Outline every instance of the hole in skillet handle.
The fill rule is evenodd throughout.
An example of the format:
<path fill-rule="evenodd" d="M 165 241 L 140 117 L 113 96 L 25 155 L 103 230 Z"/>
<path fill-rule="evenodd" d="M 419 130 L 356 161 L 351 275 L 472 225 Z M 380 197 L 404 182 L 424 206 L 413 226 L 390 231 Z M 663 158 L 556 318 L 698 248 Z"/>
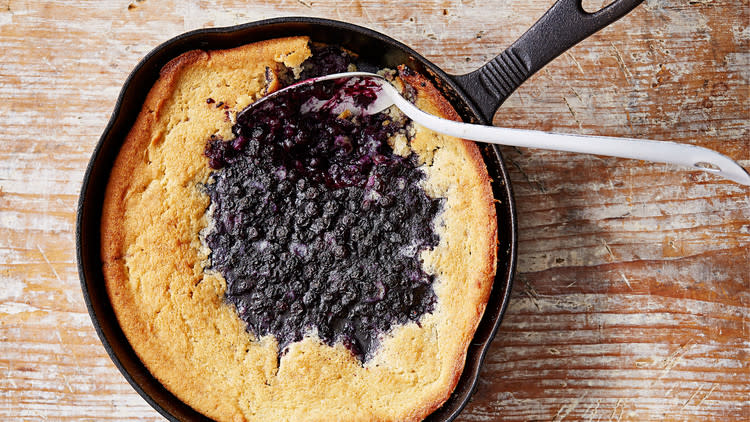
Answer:
<path fill-rule="evenodd" d="M 582 0 L 582 8 L 585 12 L 590 13 L 595 13 L 607 7 L 614 2 L 611 0 Z"/>

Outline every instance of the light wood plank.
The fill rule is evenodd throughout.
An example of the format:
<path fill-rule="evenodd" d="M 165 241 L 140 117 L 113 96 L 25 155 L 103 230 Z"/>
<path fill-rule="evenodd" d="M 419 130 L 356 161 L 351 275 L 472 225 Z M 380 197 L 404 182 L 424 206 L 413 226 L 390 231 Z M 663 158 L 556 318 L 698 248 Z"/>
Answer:
<path fill-rule="evenodd" d="M 479 388 L 458 421 L 589 420 L 750 420 L 750 189 L 696 172 L 686 172 L 666 165 L 544 151 L 504 148 L 505 162 L 510 171 L 519 211 L 519 268 L 508 312 L 483 368 Z M 251 3 L 236 1 L 0 1 L 0 255 L 0 420 L 163 420 L 131 388 L 110 361 L 94 331 L 83 302 L 75 262 L 75 208 L 86 163 L 108 119 L 127 74 L 149 50 L 173 36 L 196 28 L 231 25 L 275 16 L 306 15 L 343 20 L 374 28 L 406 43 L 449 72 L 459 74 L 479 67 L 519 36 L 552 4 L 552 0 L 372 1 L 257 0 Z M 750 168 L 750 6 L 743 0 L 649 0 L 625 18 L 564 54 L 522 86 L 498 112 L 494 123 L 524 128 L 681 141 L 716 149 Z"/>

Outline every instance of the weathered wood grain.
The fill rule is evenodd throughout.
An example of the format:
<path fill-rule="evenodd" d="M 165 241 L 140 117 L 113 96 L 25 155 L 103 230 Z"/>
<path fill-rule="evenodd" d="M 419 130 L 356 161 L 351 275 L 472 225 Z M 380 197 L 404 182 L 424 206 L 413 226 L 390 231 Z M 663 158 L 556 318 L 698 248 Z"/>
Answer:
<path fill-rule="evenodd" d="M 459 421 L 532 420 L 750 420 L 750 189 L 700 173 L 650 163 L 554 152 L 504 148 L 518 203 L 520 234 L 519 270 L 508 312 L 483 368 L 480 387 Z M 95 334 L 81 296 L 74 253 L 75 207 L 85 166 L 128 73 L 149 50 L 172 36 L 195 28 L 236 24 L 274 16 L 305 15 L 345 20 L 376 29 L 405 42 L 448 71 L 456 74 L 473 70 L 508 46 L 552 4 L 552 0 L 283 1 L 41 1 L 0 1 L 0 323 L 0 420 L 162 420 L 118 374 Z M 520 88 L 498 112 L 494 123 L 526 128 L 680 141 L 713 148 L 750 167 L 750 6 L 745 0 L 648 0 L 633 13 L 560 57 Z M 606 1 L 586 0 L 585 6 L 595 8 Z"/>

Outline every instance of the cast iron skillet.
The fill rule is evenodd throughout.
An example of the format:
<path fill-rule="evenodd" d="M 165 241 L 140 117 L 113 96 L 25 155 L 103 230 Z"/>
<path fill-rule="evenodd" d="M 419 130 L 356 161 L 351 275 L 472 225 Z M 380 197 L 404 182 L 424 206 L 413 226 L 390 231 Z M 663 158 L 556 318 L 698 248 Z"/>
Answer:
<path fill-rule="evenodd" d="M 459 76 L 449 75 L 405 45 L 383 34 L 351 24 L 323 19 L 299 17 L 271 19 L 227 28 L 215 28 L 193 31 L 174 38 L 157 47 L 138 64 L 124 85 L 111 118 L 93 154 L 85 175 L 78 205 L 77 228 L 77 253 L 79 274 L 87 307 L 97 332 L 112 360 L 136 391 L 161 414 L 172 421 L 203 421 L 208 420 L 168 392 L 147 370 L 134 353 L 117 322 L 105 289 L 100 256 L 100 223 L 103 197 L 111 166 L 151 87 L 157 79 L 161 68 L 171 59 L 189 50 L 229 48 L 256 41 L 284 36 L 307 35 L 314 41 L 340 45 L 359 54 L 362 61 L 381 68 L 405 64 L 430 79 L 450 101 L 465 121 L 489 124 L 497 108 L 526 79 L 573 45 L 628 13 L 644 0 L 618 0 L 592 15 L 584 11 L 580 0 L 559 0 L 535 25 L 499 56 L 472 73 Z M 509 180 L 498 147 L 483 145 L 481 150 L 491 176 L 497 205 L 498 235 L 498 269 L 488 306 L 468 351 L 465 369 L 454 392 L 444 405 L 428 417 L 427 421 L 449 421 L 454 419 L 468 402 L 477 382 L 480 366 L 496 332 L 507 304 L 516 262 L 517 234 L 515 209 Z"/>

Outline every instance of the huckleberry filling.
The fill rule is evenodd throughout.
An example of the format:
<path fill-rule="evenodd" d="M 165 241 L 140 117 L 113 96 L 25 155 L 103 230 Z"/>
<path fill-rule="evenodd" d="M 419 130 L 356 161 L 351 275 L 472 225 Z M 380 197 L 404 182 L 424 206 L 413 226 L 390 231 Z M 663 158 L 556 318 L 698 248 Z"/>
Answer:
<path fill-rule="evenodd" d="M 432 312 L 437 298 L 432 287 L 434 277 L 423 271 L 419 253 L 438 244 L 433 222 L 442 208 L 442 200 L 429 198 L 419 184 L 425 176 L 414 155 L 404 157 L 394 154 L 387 141 L 393 134 L 404 133 L 408 120 L 383 113 L 356 117 L 338 116 L 325 111 L 299 112 L 311 95 L 322 99 L 335 88 L 333 82 L 282 95 L 239 113 L 233 131 L 235 138 L 227 141 L 212 137 L 205 148 L 215 181 L 205 186 L 211 202 L 212 227 L 205 239 L 211 251 L 211 268 L 221 273 L 227 282 L 225 300 L 234 305 L 250 332 L 259 337 L 271 334 L 278 340 L 280 350 L 312 331 L 326 344 L 341 342 L 363 362 L 370 357 L 378 345 L 378 337 L 396 325 L 419 320 L 422 315 Z M 369 96 L 365 91 L 357 101 L 366 106 Z"/>
<path fill-rule="evenodd" d="M 318 76 L 344 72 L 348 70 L 349 66 L 355 62 L 355 58 L 343 49 L 330 45 L 324 45 L 314 44 L 310 46 L 312 55 L 301 66 L 302 70 L 299 79 L 303 80 Z M 362 68 L 364 63 L 357 63 L 357 68 Z"/>

